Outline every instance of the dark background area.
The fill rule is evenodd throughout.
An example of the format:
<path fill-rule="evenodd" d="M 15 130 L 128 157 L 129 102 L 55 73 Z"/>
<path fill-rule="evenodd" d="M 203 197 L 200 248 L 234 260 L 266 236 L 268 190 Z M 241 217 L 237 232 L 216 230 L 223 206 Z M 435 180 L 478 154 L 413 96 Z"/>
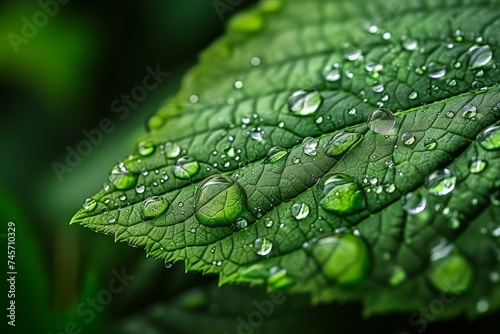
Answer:
<path fill-rule="evenodd" d="M 25 43 L 19 44 L 17 53 L 8 38 L 10 32 L 21 36 L 25 17 L 31 21 L 41 7 L 36 1 L 11 1 L 0 3 L 0 115 L 1 178 L 0 191 L 2 228 L 0 238 L 3 264 L 7 241 L 7 221 L 16 223 L 17 311 L 17 326 L 7 328 L 7 333 L 69 333 L 68 324 L 75 323 L 82 333 L 198 333 L 176 321 L 189 323 L 193 326 L 211 326 L 210 318 L 229 318 L 227 323 L 236 330 L 237 322 L 231 318 L 231 312 L 209 298 L 231 299 L 232 288 L 223 288 L 218 298 L 214 288 L 217 278 L 184 273 L 183 264 L 176 264 L 167 270 L 162 262 L 144 258 L 144 252 L 77 226 L 68 226 L 69 221 L 87 197 L 95 193 L 107 179 L 110 168 L 133 150 L 138 137 L 146 132 L 148 120 L 165 100 L 176 92 L 183 74 L 196 63 L 198 54 L 224 31 L 225 19 L 256 1 L 243 0 L 220 18 L 213 1 L 205 0 L 83 2 L 73 1 L 59 6 L 58 11 Z M 403 331 L 417 334 L 422 327 L 408 324 L 408 314 L 377 316 L 362 323 L 360 304 L 323 306 L 301 311 L 301 316 L 290 315 L 298 322 L 310 321 L 310 327 L 334 333 L 370 331 L 396 333 Z M 111 108 L 111 102 L 141 84 L 148 65 L 154 69 L 157 65 L 170 75 L 122 120 Z M 109 118 L 115 128 L 68 172 L 59 179 L 54 170 L 54 162 L 65 163 L 69 147 L 74 149 L 85 137 L 82 131 L 97 129 L 103 118 Z M 122 268 L 135 278 L 90 320 L 78 312 L 78 307 L 97 295 Z M 434 323 L 422 332 L 435 333 L 447 330 L 458 332 L 486 332 L 495 321 L 495 314 L 473 322 L 462 319 L 447 323 Z M 343 324 L 326 321 L 336 312 L 342 315 Z M 260 296 L 261 289 L 246 289 L 246 294 Z M 2 290 L 7 272 L 2 264 Z M 2 292 L 2 310 L 7 306 Z M 6 321 L 2 312 L 2 328 Z"/>

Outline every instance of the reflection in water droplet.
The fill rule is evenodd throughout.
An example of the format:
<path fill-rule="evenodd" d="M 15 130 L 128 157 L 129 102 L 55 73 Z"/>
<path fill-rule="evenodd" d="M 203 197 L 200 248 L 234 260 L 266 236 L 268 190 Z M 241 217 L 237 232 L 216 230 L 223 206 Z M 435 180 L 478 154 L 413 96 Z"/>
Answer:
<path fill-rule="evenodd" d="M 434 172 L 426 178 L 426 185 L 428 192 L 437 196 L 442 196 L 446 195 L 450 193 L 454 190 L 456 183 L 456 176 L 453 176 L 451 172 L 448 168 Z"/>
<path fill-rule="evenodd" d="M 273 163 L 278 161 L 285 157 L 288 153 L 288 151 L 282 147 L 276 146 L 272 148 L 271 148 L 266 156 L 263 161 L 264 164 Z"/>
<path fill-rule="evenodd" d="M 142 184 L 137 184 L 136 189 L 135 187 L 136 192 L 140 194 L 144 193 L 145 189 L 145 186 Z"/>
<path fill-rule="evenodd" d="M 475 174 L 479 173 L 483 171 L 487 165 L 487 162 L 481 158 L 479 157 L 472 159 L 469 166 L 469 171 L 474 174 Z"/>
<path fill-rule="evenodd" d="M 362 56 L 362 52 L 360 49 L 350 46 L 346 48 L 344 56 L 346 60 L 350 61 L 354 61 L 358 59 Z"/>
<path fill-rule="evenodd" d="M 336 82 L 340 80 L 341 76 L 341 71 L 339 67 L 338 69 L 338 64 L 334 64 L 333 66 L 331 65 L 329 65 L 324 69 L 323 74 L 326 81 L 331 82 Z"/>
<path fill-rule="evenodd" d="M 322 266 L 325 275 L 340 285 L 352 285 L 361 282 L 366 277 L 370 264 L 368 251 L 364 241 L 360 236 L 345 233 L 324 238 L 317 241 L 312 247 L 312 255 Z"/>
<path fill-rule="evenodd" d="M 310 210 L 309 206 L 305 203 L 294 203 L 291 208 L 291 213 L 294 218 L 298 220 L 301 220 L 307 217 L 310 211 Z"/>
<path fill-rule="evenodd" d="M 446 67 L 445 65 L 438 62 L 432 62 L 428 64 L 427 68 L 429 77 L 435 79 L 443 77 L 446 73 Z"/>
<path fill-rule="evenodd" d="M 352 214 L 360 211 L 365 208 L 365 195 L 357 183 L 350 177 L 344 174 L 328 173 L 322 179 L 318 186 L 324 197 L 320 202 L 320 204 L 325 210 L 342 216 Z"/>
<path fill-rule="evenodd" d="M 472 105 L 469 105 L 463 112 L 462 116 L 467 119 L 471 119 L 475 117 L 477 114 L 477 110 L 476 106 Z"/>
<path fill-rule="evenodd" d="M 259 141 L 263 139 L 264 132 L 262 128 L 260 127 L 255 127 L 257 128 L 252 128 L 250 132 L 250 137 L 254 140 L 255 140 Z"/>
<path fill-rule="evenodd" d="M 327 155 L 334 157 L 343 154 L 353 147 L 362 139 L 363 135 L 355 131 L 349 131 L 345 130 L 347 131 L 342 131 L 333 136 L 329 141 L 325 149 Z"/>
<path fill-rule="evenodd" d="M 373 132 L 377 133 L 382 134 L 386 133 L 390 131 L 394 128 L 396 121 L 395 117 L 391 110 L 384 108 L 380 108 L 372 111 L 368 117 L 367 122 L 368 126 Z"/>
<path fill-rule="evenodd" d="M 437 141 L 432 138 L 426 138 L 424 141 L 424 145 L 426 149 L 426 150 L 430 151 L 434 150 L 437 146 Z"/>
<path fill-rule="evenodd" d="M 403 209 L 408 213 L 412 215 L 415 215 L 423 211 L 426 207 L 427 202 L 426 198 L 419 193 L 417 193 L 409 192 L 405 197 L 403 201 Z"/>
<path fill-rule="evenodd" d="M 407 97 L 411 100 L 415 100 L 418 96 L 418 93 L 415 91 L 414 91 Z"/>
<path fill-rule="evenodd" d="M 408 146 L 413 145 L 415 142 L 415 138 L 414 134 L 409 132 L 405 132 L 404 134 L 403 132 L 402 139 L 403 143 Z"/>
<path fill-rule="evenodd" d="M 246 194 L 238 183 L 230 177 L 223 175 L 216 175 L 206 178 L 200 185 L 195 194 L 195 202 L 196 216 L 200 222 L 204 225 L 212 227 L 221 226 L 227 226 L 236 221 L 246 210 Z"/>
<path fill-rule="evenodd" d="M 412 51 L 418 48 L 418 43 L 416 39 L 411 38 L 407 38 L 403 40 L 402 43 L 403 48 L 408 51 Z"/>
<path fill-rule="evenodd" d="M 290 110 L 294 115 L 299 116 L 306 116 L 314 114 L 318 109 L 322 101 L 321 95 L 316 91 L 311 92 L 303 90 L 299 90 L 294 93 L 289 97 L 288 101 L 288 105 Z"/>
<path fill-rule="evenodd" d="M 87 198 L 84 203 L 83 205 L 83 209 L 86 211 L 93 211 L 95 208 L 97 204 L 97 202 L 92 198 Z"/>
<path fill-rule="evenodd" d="M 473 45 L 468 51 L 468 52 L 470 56 L 470 60 L 469 67 L 472 69 L 476 69 L 484 66 L 489 63 L 492 58 L 493 55 L 491 49 L 489 45 Z"/>
<path fill-rule="evenodd" d="M 305 154 L 309 156 L 313 156 L 316 155 L 316 150 L 318 143 L 316 139 L 312 137 L 307 137 L 303 139 L 302 145 L 304 153 Z"/>
<path fill-rule="evenodd" d="M 500 122 L 495 123 L 497 124 L 491 126 L 487 128 L 477 136 L 477 139 L 479 143 L 484 149 L 489 150 L 496 150 L 500 149 Z"/>
<path fill-rule="evenodd" d="M 157 196 L 152 196 L 143 201 L 142 208 L 142 212 L 145 218 L 154 218 L 165 212 L 169 205 L 169 204 L 164 198 Z"/>
<path fill-rule="evenodd" d="M 263 237 L 264 238 L 259 238 L 255 239 L 254 244 L 254 250 L 257 255 L 264 256 L 268 255 L 272 250 L 273 246 L 273 243 L 269 240 L 267 238 Z"/>
<path fill-rule="evenodd" d="M 453 118 L 455 115 L 456 114 L 452 111 L 447 111 L 445 114 L 446 117 L 449 118 Z"/>
<path fill-rule="evenodd" d="M 174 172 L 174 176 L 180 179 L 186 180 L 191 178 L 193 176 L 199 171 L 200 167 L 198 162 L 193 160 L 189 157 L 182 157 L 177 160 L 177 161 L 173 171 Z"/>

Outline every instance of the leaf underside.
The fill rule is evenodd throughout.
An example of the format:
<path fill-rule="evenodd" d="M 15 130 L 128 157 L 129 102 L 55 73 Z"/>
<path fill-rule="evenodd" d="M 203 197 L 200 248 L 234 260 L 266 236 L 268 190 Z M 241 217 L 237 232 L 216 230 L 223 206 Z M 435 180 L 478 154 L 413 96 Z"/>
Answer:
<path fill-rule="evenodd" d="M 287 1 L 267 1 L 229 21 L 228 32 L 203 53 L 199 64 L 186 75 L 180 90 L 150 121 L 151 131 L 145 140 L 153 145 L 151 151 L 126 158 L 122 165 L 130 182 L 112 183 L 94 196 L 95 208 L 80 210 L 71 221 L 146 249 L 147 255 L 169 263 L 185 260 L 186 270 L 220 275 L 220 284 L 244 282 L 311 294 L 314 302 L 361 300 L 366 314 L 394 311 L 412 311 L 443 295 L 439 280 L 454 276 L 433 276 L 438 251 L 465 259 L 472 277 L 466 287 L 454 292 L 456 298 L 440 316 L 447 317 L 462 313 L 472 316 L 500 308 L 499 267 L 500 206 L 491 197 L 500 188 L 500 150 L 480 144 L 484 131 L 498 121 L 500 102 L 498 82 L 500 75 L 500 10 L 497 1 L 311 1 L 291 0 Z M 223 173 L 238 183 L 230 189 L 243 194 L 247 226 L 210 226 L 199 222 L 196 192 L 207 177 Z M 364 200 L 363 208 L 343 215 L 326 210 L 322 201 L 325 196 L 320 180 L 329 173 L 348 175 Z M 346 245 L 344 258 L 328 263 L 316 256 L 314 247 L 323 240 L 340 241 L 347 234 L 360 238 L 366 247 L 366 259 L 345 259 L 356 251 Z M 290 112 L 289 97 L 298 90 L 320 93 L 320 108 L 305 117 Z M 371 131 L 366 121 L 373 110 L 382 107 L 393 111 L 396 123 L 392 130 L 383 134 Z M 345 129 L 361 134 L 359 142 L 335 157 L 328 153 L 331 138 Z M 430 174 L 449 169 L 455 184 L 451 192 L 438 196 L 429 191 Z M 168 203 L 168 209 L 156 216 L 144 216 L 144 200 L 157 195 Z M 409 193 L 420 194 L 425 202 L 423 211 L 412 215 L 402 204 Z M 271 147 L 281 146 L 287 154 L 273 162 L 265 160 Z M 273 248 L 263 256 L 256 253 L 256 243 L 269 242 Z M 306 204 L 310 212 L 298 220 L 294 204 Z M 311 136 L 318 146 L 308 155 L 302 141 Z M 199 166 L 178 168 L 180 156 L 187 156 Z M 338 71 L 338 78 L 325 80 L 328 66 Z M 471 169 L 471 163 L 480 160 L 482 168 Z M 170 152 L 173 144 L 180 152 Z"/>

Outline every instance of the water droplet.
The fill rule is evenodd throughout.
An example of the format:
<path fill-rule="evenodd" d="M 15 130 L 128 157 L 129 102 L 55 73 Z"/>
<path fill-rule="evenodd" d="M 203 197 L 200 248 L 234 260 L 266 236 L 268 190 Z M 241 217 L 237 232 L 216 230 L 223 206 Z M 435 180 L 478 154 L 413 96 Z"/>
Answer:
<path fill-rule="evenodd" d="M 349 61 L 354 61 L 358 59 L 362 56 L 362 51 L 359 49 L 352 46 L 348 46 L 345 50 L 344 58 Z"/>
<path fill-rule="evenodd" d="M 467 119 L 471 119 L 475 117 L 477 114 L 477 110 L 476 106 L 472 105 L 471 105 L 463 112 L 462 116 Z"/>
<path fill-rule="evenodd" d="M 288 151 L 282 147 L 276 146 L 275 147 L 271 148 L 266 156 L 263 161 L 264 164 L 277 162 L 278 161 L 285 157 L 288 153 Z"/>
<path fill-rule="evenodd" d="M 489 45 L 474 45 L 467 51 L 470 55 L 470 60 L 469 67 L 472 69 L 476 69 L 484 66 L 489 63 L 492 58 L 493 55 L 491 49 Z"/>
<path fill-rule="evenodd" d="M 379 93 L 383 92 L 385 88 L 383 84 L 380 84 L 373 86 L 372 89 L 373 92 Z"/>
<path fill-rule="evenodd" d="M 267 221 L 266 219 L 265 226 L 269 228 L 273 226 L 274 223 L 273 220 L 269 219 Z"/>
<path fill-rule="evenodd" d="M 136 184 L 138 177 L 139 176 L 129 171 L 121 164 L 112 169 L 109 179 L 117 189 L 124 190 L 128 189 L 132 187 Z"/>
<path fill-rule="evenodd" d="M 390 131 L 394 128 L 396 121 L 395 117 L 391 110 L 384 108 L 380 108 L 372 111 L 368 117 L 367 122 L 368 126 L 373 132 L 377 133 L 382 134 L 386 133 Z"/>
<path fill-rule="evenodd" d="M 474 158 L 470 163 L 469 167 L 469 171 L 474 174 L 476 174 L 482 172 L 487 165 L 487 162 L 479 157 L 478 158 Z"/>
<path fill-rule="evenodd" d="M 341 69 L 337 67 L 334 66 L 338 64 L 334 64 L 333 66 L 329 65 L 324 69 L 323 74 L 326 81 L 331 82 L 336 82 L 340 80 L 341 76 Z"/>
<path fill-rule="evenodd" d="M 230 177 L 223 175 L 215 175 L 207 178 L 203 181 L 197 190 L 195 196 L 195 202 L 196 216 L 200 222 L 204 225 L 212 227 L 219 226 L 227 226 L 238 219 L 246 210 L 246 194 L 238 183 Z"/>
<path fill-rule="evenodd" d="M 170 142 L 166 142 L 164 146 L 164 151 L 167 158 L 174 158 L 178 157 L 181 151 L 181 149 L 179 145 L 175 143 Z"/>
<path fill-rule="evenodd" d="M 417 49 L 418 45 L 418 43 L 416 39 L 412 38 L 407 38 L 402 41 L 402 46 L 405 50 L 410 51 Z"/>
<path fill-rule="evenodd" d="M 186 180 L 191 178 L 193 176 L 199 171 L 200 167 L 198 162 L 193 160 L 192 158 L 188 157 L 185 156 L 178 159 L 174 168 L 173 173 L 174 171 L 174 176 L 180 179 Z"/>
<path fill-rule="evenodd" d="M 305 203 L 294 203 L 291 208 L 291 213 L 294 218 L 298 220 L 301 220 L 307 217 L 310 211 L 310 210 L 309 206 Z"/>
<path fill-rule="evenodd" d="M 415 100 L 418 96 L 418 93 L 415 91 L 414 91 L 407 97 L 411 100 Z"/>
<path fill-rule="evenodd" d="M 365 197 L 363 192 L 357 183 L 350 177 L 344 174 L 327 173 L 322 179 L 318 186 L 324 197 L 320 202 L 320 204 L 325 210 L 342 216 L 352 214 L 360 211 L 365 208 Z"/>
<path fill-rule="evenodd" d="M 261 59 L 258 57 L 252 57 L 250 61 L 251 65 L 254 66 L 259 66 L 261 62 Z"/>
<path fill-rule="evenodd" d="M 243 82 L 240 80 L 239 80 L 234 83 L 234 87 L 237 89 L 241 89 L 243 86 Z"/>
<path fill-rule="evenodd" d="M 486 299 L 482 299 L 478 301 L 476 305 L 476 308 L 479 313 L 484 313 L 488 311 L 489 307 L 489 303 Z"/>
<path fill-rule="evenodd" d="M 316 150 L 318 143 L 316 139 L 312 137 L 307 137 L 303 139 L 302 145 L 304 153 L 305 154 L 309 156 L 313 156 L 316 155 Z"/>
<path fill-rule="evenodd" d="M 268 255 L 272 250 L 273 246 L 273 243 L 269 240 L 267 238 L 263 237 L 264 238 L 259 238 L 255 239 L 254 244 L 254 250 L 257 255 L 264 256 Z"/>
<path fill-rule="evenodd" d="M 353 147 L 362 139 L 363 135 L 355 131 L 341 131 L 332 137 L 329 141 L 325 149 L 327 155 L 334 157 L 343 154 Z"/>
<path fill-rule="evenodd" d="M 435 79 L 443 77 L 446 73 L 446 67 L 445 65 L 438 62 L 431 62 L 427 67 L 428 72 L 428 76 L 433 79 Z"/>
<path fill-rule="evenodd" d="M 479 143 L 484 149 L 489 150 L 496 150 L 500 149 L 500 124 L 498 121 L 496 124 L 491 126 L 487 128 L 477 136 L 477 139 Z"/>
<path fill-rule="evenodd" d="M 320 239 L 313 246 L 312 255 L 317 259 L 326 275 L 340 285 L 352 285 L 360 282 L 366 277 L 369 267 L 369 254 L 365 243 L 362 238 L 353 234 L 346 233 Z"/>
<path fill-rule="evenodd" d="M 169 205 L 168 201 L 161 197 L 157 196 L 152 196 L 143 201 L 142 208 L 142 212 L 145 218 L 154 218 L 165 212 Z"/>
<path fill-rule="evenodd" d="M 262 128 L 260 127 L 254 127 L 256 128 L 252 128 L 250 132 L 250 137 L 254 140 L 255 140 L 259 141 L 263 139 L 264 132 Z"/>
<path fill-rule="evenodd" d="M 137 184 L 135 189 L 137 193 L 141 194 L 145 192 L 145 186 L 142 184 Z"/>
<path fill-rule="evenodd" d="M 93 211 L 95 208 L 97 204 L 97 202 L 92 198 L 87 198 L 84 203 L 83 205 L 83 209 L 86 211 Z"/>
<path fill-rule="evenodd" d="M 471 286 L 473 278 L 473 268 L 467 259 L 457 252 L 437 259 L 437 260 L 432 261 L 428 272 L 428 277 L 431 283 L 439 290 L 446 293 L 452 293 L 457 294 L 462 293 L 468 289 Z"/>
<path fill-rule="evenodd" d="M 429 193 L 433 194 L 437 196 L 442 196 L 446 195 L 450 193 L 454 190 L 456 183 L 456 176 L 453 176 L 451 171 L 447 168 L 434 172 L 426 178 L 426 186 L 429 192 Z"/>
<path fill-rule="evenodd" d="M 452 111 L 447 111 L 445 114 L 446 117 L 449 118 L 453 118 L 455 115 L 456 114 Z"/>
<path fill-rule="evenodd" d="M 155 149 L 155 145 L 151 142 L 147 141 L 143 141 L 138 144 L 138 151 L 139 155 L 143 156 L 147 156 L 151 155 L 154 151 Z"/>
<path fill-rule="evenodd" d="M 413 133 L 408 132 L 404 132 L 401 138 L 404 144 L 408 146 L 413 145 L 415 143 L 415 139 L 416 139 Z"/>
<path fill-rule="evenodd" d="M 318 109 L 322 101 L 321 95 L 316 91 L 311 91 L 299 90 L 292 94 L 288 100 L 289 109 L 294 115 L 299 116 L 306 116 L 314 114 Z"/>
<path fill-rule="evenodd" d="M 299 164 L 300 162 L 300 158 L 296 157 L 295 156 L 292 160 L 293 163 L 295 164 Z"/>
<path fill-rule="evenodd" d="M 199 101 L 199 97 L 196 95 L 191 95 L 189 98 L 190 103 L 195 104 Z"/>
<path fill-rule="evenodd" d="M 323 119 L 324 120 L 322 116 L 319 116 L 316 120 L 316 122 L 315 120 L 316 124 L 320 124 L 323 123 Z"/>
<path fill-rule="evenodd" d="M 116 218 L 113 216 L 109 216 L 107 219 L 108 223 L 112 223 L 116 222 Z"/>
<path fill-rule="evenodd" d="M 244 228 L 248 225 L 248 221 L 244 218 L 240 218 L 242 219 L 237 220 L 235 224 L 234 223 L 235 228 L 239 230 Z"/>
<path fill-rule="evenodd" d="M 426 150 L 430 151 L 434 150 L 437 146 L 437 141 L 432 138 L 426 138 L 424 141 L 424 145 L 426 149 Z"/>
<path fill-rule="evenodd" d="M 417 193 L 409 192 L 405 197 L 403 201 L 403 208 L 408 214 L 415 215 L 421 212 L 426 208 L 427 202 L 426 198 L 419 193 Z"/>

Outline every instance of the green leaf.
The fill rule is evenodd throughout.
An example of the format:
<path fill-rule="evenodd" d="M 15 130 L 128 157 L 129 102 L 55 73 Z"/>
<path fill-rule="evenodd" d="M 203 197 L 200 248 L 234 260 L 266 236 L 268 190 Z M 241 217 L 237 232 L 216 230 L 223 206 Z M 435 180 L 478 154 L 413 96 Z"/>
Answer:
<path fill-rule="evenodd" d="M 150 121 L 151 132 L 135 153 L 113 168 L 109 183 L 75 215 L 72 221 L 146 249 L 147 255 L 169 262 L 185 261 L 187 270 L 220 275 L 219 284 L 233 283 L 266 284 L 267 289 L 310 293 L 314 302 L 338 300 L 362 300 L 365 314 L 393 311 L 412 311 L 439 298 L 454 299 L 439 316 L 447 317 L 462 313 L 472 316 L 499 308 L 500 167 L 499 125 L 500 25 L 498 1 L 408 1 L 404 2 L 368 1 L 290 1 L 268 1 L 237 16 L 228 25 L 228 32 L 202 54 L 200 63 L 186 75 L 180 90 Z"/>

